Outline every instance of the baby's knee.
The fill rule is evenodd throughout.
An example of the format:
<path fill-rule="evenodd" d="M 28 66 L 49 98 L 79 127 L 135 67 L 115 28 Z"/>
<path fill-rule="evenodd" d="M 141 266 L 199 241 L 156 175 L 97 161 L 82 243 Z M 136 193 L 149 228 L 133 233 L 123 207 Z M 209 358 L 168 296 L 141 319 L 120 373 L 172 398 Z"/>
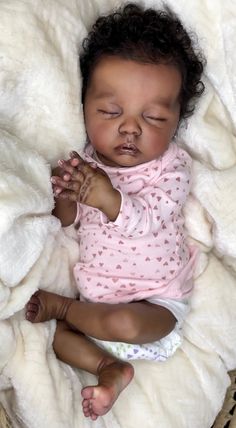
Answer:
<path fill-rule="evenodd" d="M 131 343 L 135 343 L 136 338 L 138 338 L 139 334 L 139 326 L 133 314 L 129 311 L 127 306 L 127 308 L 118 308 L 108 314 L 106 321 L 106 327 L 108 330 L 109 336 L 115 338 L 112 340 L 123 342 Z"/>

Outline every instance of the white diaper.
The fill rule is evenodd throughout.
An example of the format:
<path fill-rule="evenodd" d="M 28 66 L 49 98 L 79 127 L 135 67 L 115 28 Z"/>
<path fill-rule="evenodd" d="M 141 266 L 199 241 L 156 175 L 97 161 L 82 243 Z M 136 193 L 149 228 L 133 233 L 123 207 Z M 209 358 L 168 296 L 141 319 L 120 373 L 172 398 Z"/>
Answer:
<path fill-rule="evenodd" d="M 118 358 L 126 361 L 131 360 L 141 359 L 159 361 L 164 361 L 168 358 L 173 355 L 182 342 L 182 324 L 188 312 L 189 308 L 188 301 L 186 300 L 179 301 L 172 299 L 160 299 L 157 297 L 152 297 L 152 299 L 148 299 L 148 301 L 165 307 L 171 311 L 177 320 L 175 327 L 167 336 L 155 342 L 143 344 L 131 344 L 120 342 L 116 342 L 104 341 L 93 338 L 91 338 L 97 345 L 106 350 Z"/>

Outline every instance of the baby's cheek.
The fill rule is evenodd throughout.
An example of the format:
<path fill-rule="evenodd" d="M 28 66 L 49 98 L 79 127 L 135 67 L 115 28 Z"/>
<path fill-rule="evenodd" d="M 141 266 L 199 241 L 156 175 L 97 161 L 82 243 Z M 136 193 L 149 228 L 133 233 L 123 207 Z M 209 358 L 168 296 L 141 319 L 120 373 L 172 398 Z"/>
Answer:
<path fill-rule="evenodd" d="M 90 140 L 90 141 L 93 146 L 98 152 L 102 153 L 108 149 L 111 145 L 113 140 L 114 140 L 116 133 L 116 132 L 113 125 L 107 123 L 98 125 L 92 129 L 90 135 L 89 134 Z"/>
<path fill-rule="evenodd" d="M 165 135 L 160 135 L 150 139 L 149 148 L 150 153 L 153 153 L 154 157 L 155 158 L 156 158 L 162 155 L 167 149 L 170 142 L 169 136 Z"/>

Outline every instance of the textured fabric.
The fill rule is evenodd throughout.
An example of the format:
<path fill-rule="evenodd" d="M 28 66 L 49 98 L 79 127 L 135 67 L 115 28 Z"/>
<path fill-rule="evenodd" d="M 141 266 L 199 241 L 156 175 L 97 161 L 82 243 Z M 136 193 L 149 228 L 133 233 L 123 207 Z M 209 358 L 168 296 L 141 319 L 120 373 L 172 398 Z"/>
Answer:
<path fill-rule="evenodd" d="M 192 240 L 201 250 L 191 302 L 190 311 L 183 326 L 183 343 L 174 356 L 164 363 L 145 361 L 133 361 L 136 376 L 119 398 L 110 412 L 96 421 L 85 420 L 81 408 L 81 387 L 97 383 L 95 377 L 79 370 L 75 370 L 57 359 L 51 347 L 55 323 L 31 324 L 24 319 L 24 305 L 38 287 L 69 296 L 75 296 L 76 291 L 71 270 L 79 256 L 76 237 L 71 228 L 63 230 L 53 217 L 49 222 L 53 198 L 49 177 L 50 165 L 55 166 L 58 159 L 67 157 L 70 150 L 82 149 L 85 139 L 80 94 L 81 81 L 78 77 L 78 46 L 96 17 L 108 11 L 124 0 L 52 0 L 48 1 L 22 0 L 0 0 L 1 51 L 0 90 L 0 193 L 1 212 L 0 229 L 0 393 L 0 398 L 16 428 L 143 428 L 210 428 L 222 405 L 229 378 L 226 371 L 235 368 L 236 354 L 236 187 L 236 140 L 235 136 L 236 116 L 236 48 L 236 15 L 235 0 L 188 0 L 165 0 L 167 4 L 179 15 L 186 28 L 197 33 L 207 58 L 204 79 L 206 90 L 193 116 L 178 130 L 181 141 L 193 159 L 193 182 L 190 195 L 185 206 L 186 227 Z M 142 0 L 144 6 L 163 7 L 162 0 Z"/>
<path fill-rule="evenodd" d="M 182 337 L 181 330 L 176 327 L 170 334 L 160 340 L 151 343 L 141 344 L 131 344 L 119 342 L 102 341 L 92 338 L 95 343 L 115 356 L 123 360 L 129 361 L 143 359 L 143 360 L 156 361 L 162 362 L 165 361 L 174 354 L 182 342 Z"/>
<path fill-rule="evenodd" d="M 192 281 L 195 252 L 189 251 L 184 230 L 184 221 L 182 213 L 183 205 L 189 192 L 191 160 L 188 154 L 172 142 L 168 149 L 159 159 L 129 168 L 116 168 L 98 164 L 109 176 L 115 188 L 120 191 L 122 201 L 119 215 L 114 222 L 108 221 L 101 211 L 78 203 L 78 213 L 76 221 L 79 221 L 78 235 L 80 250 L 80 258 L 74 269 L 74 273 L 80 293 L 85 300 L 92 301 L 114 303 L 135 301 L 145 299 L 154 295 L 161 297 L 176 298 L 180 299 L 188 295 L 192 288 Z M 88 146 L 84 157 L 89 162 L 95 161 L 92 156 L 93 148 Z"/>
<path fill-rule="evenodd" d="M 187 299 L 182 301 L 171 299 L 160 299 L 154 296 L 153 298 L 147 299 L 152 303 L 165 307 L 173 313 L 177 321 L 174 329 L 165 337 L 155 342 L 142 344 L 131 344 L 119 342 L 102 341 L 91 337 L 92 340 L 96 342 L 98 346 L 99 346 L 121 359 L 129 361 L 130 360 L 136 360 L 141 359 L 153 361 L 164 361 L 171 357 L 181 345 L 183 337 L 182 330 L 182 324 L 189 310 L 189 304 Z"/>

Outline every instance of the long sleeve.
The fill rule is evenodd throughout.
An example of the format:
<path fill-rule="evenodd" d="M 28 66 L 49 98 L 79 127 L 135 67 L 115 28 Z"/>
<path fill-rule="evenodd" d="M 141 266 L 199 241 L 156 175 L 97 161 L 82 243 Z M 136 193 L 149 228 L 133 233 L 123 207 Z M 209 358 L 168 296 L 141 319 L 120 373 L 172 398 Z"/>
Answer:
<path fill-rule="evenodd" d="M 117 218 L 114 222 L 108 222 L 109 226 L 119 230 L 124 236 L 132 238 L 145 236 L 151 232 L 156 233 L 161 228 L 165 228 L 167 223 L 180 213 L 188 195 L 190 186 L 191 159 L 185 152 L 181 150 L 173 161 L 168 163 L 162 162 L 155 176 L 150 179 L 137 194 L 126 193 L 120 190 L 122 200 L 120 212 Z M 103 223 L 106 223 L 106 217 L 102 216 Z"/>
<path fill-rule="evenodd" d="M 132 168 L 119 168 L 105 167 L 115 189 L 120 191 L 122 201 L 120 211 L 115 221 L 110 221 L 98 209 L 82 206 L 81 226 L 78 231 L 80 246 L 80 259 L 74 270 L 75 276 L 81 295 L 89 301 L 93 301 L 115 303 L 146 299 L 153 296 L 176 298 L 181 298 L 189 294 L 192 288 L 192 272 L 195 261 L 195 254 L 190 251 L 186 238 L 182 208 L 190 189 L 191 160 L 187 153 L 175 144 L 171 145 L 161 158 Z"/>

